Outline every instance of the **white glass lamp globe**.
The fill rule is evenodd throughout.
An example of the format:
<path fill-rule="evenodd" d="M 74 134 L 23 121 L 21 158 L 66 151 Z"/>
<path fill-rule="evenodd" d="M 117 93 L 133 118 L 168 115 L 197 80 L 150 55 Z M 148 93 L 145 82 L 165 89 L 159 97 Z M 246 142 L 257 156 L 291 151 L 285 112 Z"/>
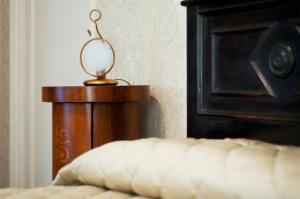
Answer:
<path fill-rule="evenodd" d="M 87 72 L 92 75 L 94 76 L 98 76 L 107 73 L 113 65 L 114 63 L 114 54 L 113 50 L 110 45 L 107 41 L 103 39 L 99 39 L 95 38 L 97 39 L 93 39 L 86 43 L 82 50 L 81 57 L 82 64 Z"/>

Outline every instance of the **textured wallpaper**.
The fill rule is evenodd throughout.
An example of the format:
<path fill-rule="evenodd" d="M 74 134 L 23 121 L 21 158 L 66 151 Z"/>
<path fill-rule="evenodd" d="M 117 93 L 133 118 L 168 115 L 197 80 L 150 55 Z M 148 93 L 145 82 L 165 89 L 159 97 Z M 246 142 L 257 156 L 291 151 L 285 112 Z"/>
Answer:
<path fill-rule="evenodd" d="M 9 53 L 9 6 L 8 4 L 9 0 L 1 0 L 0 3 L 0 76 L 0 134 L 0 187 L 8 186 L 9 180 L 9 150 L 9 144 L 8 146 L 9 140 L 8 128 L 9 118 L 9 100 L 8 96 L 9 90 L 9 59 L 8 61 Z"/>
<path fill-rule="evenodd" d="M 133 84 L 149 84 L 151 87 L 151 101 L 144 111 L 148 114 L 148 119 L 144 121 L 145 132 L 147 136 L 173 137 L 186 137 L 186 129 L 186 12 L 185 8 L 181 7 L 180 0 L 93 0 L 93 7 L 98 8 L 102 11 L 103 17 L 99 24 L 103 36 L 112 42 L 116 52 L 116 65 L 109 77 L 116 78 L 123 78 L 129 81 Z"/>

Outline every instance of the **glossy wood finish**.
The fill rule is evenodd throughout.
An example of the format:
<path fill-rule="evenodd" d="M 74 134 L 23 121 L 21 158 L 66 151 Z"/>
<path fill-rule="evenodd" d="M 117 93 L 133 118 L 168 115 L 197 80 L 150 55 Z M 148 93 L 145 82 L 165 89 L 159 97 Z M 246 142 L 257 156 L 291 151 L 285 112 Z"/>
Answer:
<path fill-rule="evenodd" d="M 53 106 L 53 122 L 52 120 L 53 136 L 52 148 L 53 154 L 53 159 L 52 163 L 53 167 L 52 172 L 54 177 L 57 173 L 59 169 L 70 162 L 75 158 L 85 152 L 91 149 L 91 139 L 92 105 L 88 103 L 54 103 Z"/>
<path fill-rule="evenodd" d="M 149 86 L 140 85 L 138 86 L 88 86 L 84 87 L 80 86 L 58 87 L 43 87 L 42 90 L 43 95 L 41 99 L 45 102 L 125 102 L 123 101 L 132 102 L 141 101 L 145 100 L 149 100 Z"/>
<path fill-rule="evenodd" d="M 181 3 L 187 6 L 188 44 L 188 137 L 222 138 L 227 137 L 240 137 L 258 139 L 283 144 L 289 144 L 300 145 L 300 35 L 299 29 L 300 25 L 300 1 L 264 0 L 250 0 L 244 1 L 232 0 L 228 1 L 210 0 L 186 0 Z M 280 67 L 293 67 L 288 74 L 276 75 L 272 70 L 275 62 L 280 63 Z M 279 45 L 284 47 L 278 50 L 283 52 L 286 46 L 292 48 L 291 52 L 276 54 Z"/>
<path fill-rule="evenodd" d="M 106 143 L 117 140 L 131 139 L 135 139 L 140 138 L 140 118 L 139 116 L 140 112 L 140 108 L 138 103 L 127 102 L 125 103 L 95 103 L 93 110 L 93 116 L 94 120 L 93 125 L 94 132 L 93 139 L 93 146 L 99 146 Z"/>
<path fill-rule="evenodd" d="M 53 177 L 55 177 L 59 169 L 71 161 L 79 155 L 93 148 L 115 140 L 132 139 L 136 139 L 141 137 L 140 114 L 140 102 L 145 101 L 149 99 L 149 86 L 105 86 L 101 87 L 42 87 L 43 95 L 42 97 L 44 102 L 53 102 Z"/>

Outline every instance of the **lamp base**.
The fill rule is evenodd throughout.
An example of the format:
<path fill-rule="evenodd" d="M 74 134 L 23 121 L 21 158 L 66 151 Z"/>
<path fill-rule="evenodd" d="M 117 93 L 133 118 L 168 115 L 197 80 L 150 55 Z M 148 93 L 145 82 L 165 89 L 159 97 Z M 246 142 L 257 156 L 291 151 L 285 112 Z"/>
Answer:
<path fill-rule="evenodd" d="M 118 83 L 118 81 L 110 79 L 94 79 L 92 80 L 88 80 L 84 82 L 84 85 L 87 86 L 104 86 L 113 85 L 117 85 Z"/>

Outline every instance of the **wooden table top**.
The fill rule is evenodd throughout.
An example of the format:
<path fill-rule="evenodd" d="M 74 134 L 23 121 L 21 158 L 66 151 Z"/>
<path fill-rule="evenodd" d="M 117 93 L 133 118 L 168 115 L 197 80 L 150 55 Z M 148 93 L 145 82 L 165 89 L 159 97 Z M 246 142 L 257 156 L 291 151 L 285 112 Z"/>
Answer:
<path fill-rule="evenodd" d="M 150 96 L 150 85 L 134 85 L 132 86 L 71 86 L 49 87 L 42 87 L 42 101 L 45 102 L 133 102 L 149 100 Z"/>

